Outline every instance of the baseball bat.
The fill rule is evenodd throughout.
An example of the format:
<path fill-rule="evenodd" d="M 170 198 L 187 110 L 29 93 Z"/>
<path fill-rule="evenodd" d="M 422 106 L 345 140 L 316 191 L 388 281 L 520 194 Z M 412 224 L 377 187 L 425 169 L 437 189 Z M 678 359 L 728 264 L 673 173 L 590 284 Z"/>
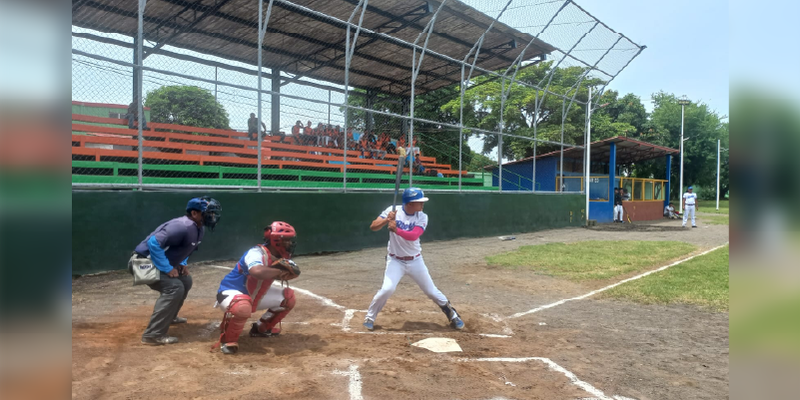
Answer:
<path fill-rule="evenodd" d="M 393 203 L 392 207 L 392 211 L 395 211 L 397 202 L 397 197 L 399 192 L 401 181 L 403 171 L 404 157 L 399 157 L 397 166 L 395 186 Z"/>

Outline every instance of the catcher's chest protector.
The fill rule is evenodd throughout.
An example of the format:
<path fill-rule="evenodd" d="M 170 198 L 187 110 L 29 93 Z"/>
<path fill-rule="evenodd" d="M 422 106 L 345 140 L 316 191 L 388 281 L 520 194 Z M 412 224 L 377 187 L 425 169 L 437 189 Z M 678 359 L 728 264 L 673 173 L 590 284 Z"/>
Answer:
<path fill-rule="evenodd" d="M 260 301 L 267 292 L 275 279 L 261 280 L 255 278 L 251 275 L 247 275 L 246 287 L 252 299 L 252 311 L 255 312 Z M 263 265 L 268 266 L 272 265 L 271 254 L 263 245 L 259 245 L 258 248 L 261 252 Z"/>

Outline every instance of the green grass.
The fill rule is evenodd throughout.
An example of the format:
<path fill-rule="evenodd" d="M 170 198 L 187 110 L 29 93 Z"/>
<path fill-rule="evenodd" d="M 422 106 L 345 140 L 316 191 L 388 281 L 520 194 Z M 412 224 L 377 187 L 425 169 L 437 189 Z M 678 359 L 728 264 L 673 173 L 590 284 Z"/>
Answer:
<path fill-rule="evenodd" d="M 729 311 L 729 262 L 728 245 L 715 251 L 675 266 L 663 271 L 652 274 L 641 279 L 623 284 L 604 293 L 605 297 L 623 299 L 646 304 L 669 304 L 678 303 L 699 305 L 718 311 Z"/>
<path fill-rule="evenodd" d="M 729 200 L 720 200 L 719 210 L 716 210 L 716 203 L 715 199 L 710 201 L 701 201 L 699 205 L 701 207 L 699 212 L 717 214 L 729 214 Z"/>
<path fill-rule="evenodd" d="M 729 225 L 729 216 L 727 215 L 715 215 L 711 216 L 707 216 L 699 217 L 705 222 L 712 225 Z"/>
<path fill-rule="evenodd" d="M 560 243 L 520 247 L 518 250 L 485 258 L 488 264 L 514 269 L 521 268 L 531 269 L 543 274 L 565 278 L 574 281 L 597 280 L 607 279 L 663 265 L 669 261 L 694 251 L 696 246 L 683 242 L 663 241 L 588 241 L 568 244 Z"/>

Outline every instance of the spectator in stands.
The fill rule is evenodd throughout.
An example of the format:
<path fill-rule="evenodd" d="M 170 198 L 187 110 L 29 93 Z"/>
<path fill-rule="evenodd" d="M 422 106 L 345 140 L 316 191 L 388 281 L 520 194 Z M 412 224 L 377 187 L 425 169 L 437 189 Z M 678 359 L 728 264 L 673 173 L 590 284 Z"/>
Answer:
<path fill-rule="evenodd" d="M 395 144 L 391 141 L 391 137 L 388 136 L 390 135 L 386 135 L 385 142 L 385 149 L 388 154 L 397 154 L 397 150 Z"/>
<path fill-rule="evenodd" d="M 631 199 L 631 197 L 627 189 L 623 188 L 622 190 L 621 188 L 622 194 L 622 200 L 625 201 L 630 201 Z"/>
<path fill-rule="evenodd" d="M 248 122 L 248 135 L 251 140 L 257 140 L 258 130 L 258 120 L 256 117 L 255 113 L 251 113 Z M 260 138 L 264 137 L 266 133 L 266 125 L 262 120 L 261 124 L 262 128 Z"/>
<path fill-rule="evenodd" d="M 417 151 L 417 153 L 415 153 L 413 162 L 414 172 L 418 174 L 423 175 L 425 172 L 425 167 L 424 167 L 421 162 L 420 155 Z"/>
<path fill-rule="evenodd" d="M 367 132 L 365 132 L 360 135 L 359 141 L 359 145 L 358 149 L 361 151 L 361 158 L 372 158 L 372 154 L 369 141 Z"/>
<path fill-rule="evenodd" d="M 324 125 L 320 124 L 321 128 L 318 143 L 318 147 L 329 147 L 333 139 L 333 130 L 332 125 L 328 124 L 329 125 Z"/>
<path fill-rule="evenodd" d="M 334 129 L 333 130 L 333 142 L 331 147 L 334 148 L 341 148 L 341 146 L 343 139 L 343 132 L 340 125 L 336 125 Z"/>
<path fill-rule="evenodd" d="M 126 116 L 128 120 L 128 125 L 129 129 L 134 129 L 134 121 L 139 121 L 139 116 L 138 112 L 139 106 L 137 99 L 133 99 L 135 100 L 129 105 Z M 146 117 L 142 117 L 142 130 L 148 130 L 147 125 Z"/>
<path fill-rule="evenodd" d="M 437 171 L 436 177 L 437 176 L 439 178 L 444 178 L 444 175 L 440 172 Z"/>
<path fill-rule="evenodd" d="M 314 132 L 312 126 L 312 122 L 309 120 L 301 135 L 300 134 L 300 139 L 298 142 L 299 145 L 309 145 L 314 140 Z"/>
<path fill-rule="evenodd" d="M 347 128 L 347 144 L 348 150 L 357 150 L 358 148 L 358 143 L 355 139 L 354 137 L 352 128 Z"/>
<path fill-rule="evenodd" d="M 301 137 L 303 136 L 304 128 L 303 124 L 300 120 L 296 121 L 296 125 L 292 127 L 292 135 L 294 139 L 295 144 L 299 145 L 300 143 Z"/>

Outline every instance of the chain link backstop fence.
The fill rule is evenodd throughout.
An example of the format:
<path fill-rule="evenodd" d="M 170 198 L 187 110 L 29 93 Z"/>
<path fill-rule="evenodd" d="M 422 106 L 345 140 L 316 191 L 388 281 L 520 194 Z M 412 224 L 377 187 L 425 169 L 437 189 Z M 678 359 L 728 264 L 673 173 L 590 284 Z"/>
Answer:
<path fill-rule="evenodd" d="M 586 149 L 589 111 L 599 105 L 606 87 L 644 49 L 568 0 L 487 1 L 345 0 L 320 1 L 246 0 L 73 0 L 72 45 L 72 161 L 73 188 L 221 188 L 255 190 L 393 190 L 398 160 L 405 160 L 403 182 L 427 189 L 447 191 L 585 192 L 585 156 L 564 158 L 565 150 Z"/>

